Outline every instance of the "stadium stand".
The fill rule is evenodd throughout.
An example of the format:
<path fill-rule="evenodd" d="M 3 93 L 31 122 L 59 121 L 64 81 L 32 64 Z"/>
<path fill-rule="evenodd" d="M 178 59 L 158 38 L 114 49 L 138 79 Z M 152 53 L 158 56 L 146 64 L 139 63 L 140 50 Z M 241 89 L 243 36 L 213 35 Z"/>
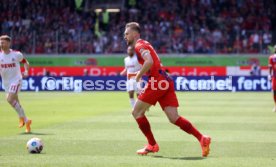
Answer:
<path fill-rule="evenodd" d="M 268 53 L 267 46 L 272 44 L 275 39 L 275 35 L 276 6 L 273 0 L 179 0 L 172 1 L 160 0 L 117 0 L 108 1 L 88 0 L 49 0 L 45 1 L 37 0 L 5 0 L 5 3 L 0 3 L 0 30 L 1 34 L 7 34 L 12 36 L 14 40 L 13 47 L 21 50 L 26 53 L 34 54 L 47 53 L 47 54 L 58 53 L 124 53 L 126 49 L 125 43 L 123 39 L 123 31 L 125 23 L 131 21 L 136 21 L 140 22 L 144 31 L 143 38 L 150 41 L 160 53 L 261 53 Z M 119 8 L 120 12 L 109 12 L 107 8 Z M 102 12 L 96 12 L 96 8 L 101 8 Z M 81 5 L 76 5 L 77 1 Z"/>

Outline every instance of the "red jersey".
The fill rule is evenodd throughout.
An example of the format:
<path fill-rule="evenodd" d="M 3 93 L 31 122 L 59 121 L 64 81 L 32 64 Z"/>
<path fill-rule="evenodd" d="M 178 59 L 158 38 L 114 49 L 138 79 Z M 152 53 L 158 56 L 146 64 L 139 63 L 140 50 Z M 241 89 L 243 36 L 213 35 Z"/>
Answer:
<path fill-rule="evenodd" d="M 273 75 L 273 77 L 276 77 L 276 54 L 274 54 L 270 56 L 269 59 L 269 66 L 272 67 Z"/>
<path fill-rule="evenodd" d="M 154 77 L 158 76 L 161 69 L 161 62 L 157 54 L 154 49 L 150 43 L 144 40 L 140 39 L 136 42 L 135 47 L 135 52 L 136 52 L 139 63 L 142 65 L 144 64 L 144 60 L 142 56 L 143 53 L 145 52 L 149 52 L 152 58 L 153 62 L 153 64 L 149 71 L 148 70 L 147 75 Z"/>
<path fill-rule="evenodd" d="M 155 105 L 158 101 L 163 110 L 168 106 L 178 107 L 178 101 L 175 93 L 174 86 L 174 82 L 168 76 L 161 68 L 162 67 L 161 62 L 157 54 L 151 44 L 145 40 L 139 39 L 136 43 L 135 48 L 135 52 L 136 52 L 139 63 L 143 65 L 145 61 L 142 56 L 144 54 L 147 52 L 150 54 L 153 61 L 153 64 L 150 69 L 147 73 L 147 75 L 151 76 L 157 82 L 153 82 L 150 80 L 145 88 L 140 94 L 138 98 L 140 100 L 149 104 L 154 105 Z M 159 86 L 165 81 L 167 81 L 168 85 L 167 89 L 161 89 Z"/>

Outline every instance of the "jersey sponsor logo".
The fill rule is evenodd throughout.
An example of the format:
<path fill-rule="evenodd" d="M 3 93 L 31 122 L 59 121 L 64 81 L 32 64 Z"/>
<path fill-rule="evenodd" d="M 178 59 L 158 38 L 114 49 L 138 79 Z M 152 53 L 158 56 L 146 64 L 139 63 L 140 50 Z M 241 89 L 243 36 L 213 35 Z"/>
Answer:
<path fill-rule="evenodd" d="M 16 67 L 16 63 L 12 63 L 8 64 L 1 64 L 1 68 L 12 68 Z"/>
<path fill-rule="evenodd" d="M 134 65 L 128 65 L 125 67 L 130 68 L 134 68 L 136 66 Z"/>

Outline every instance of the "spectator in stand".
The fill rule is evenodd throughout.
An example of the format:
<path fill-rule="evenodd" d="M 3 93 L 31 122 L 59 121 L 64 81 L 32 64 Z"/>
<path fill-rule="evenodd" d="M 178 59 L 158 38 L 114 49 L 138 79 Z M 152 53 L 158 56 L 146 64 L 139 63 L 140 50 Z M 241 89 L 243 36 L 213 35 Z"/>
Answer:
<path fill-rule="evenodd" d="M 253 63 L 251 67 L 250 74 L 252 76 L 260 76 L 261 74 L 261 68 L 257 63 Z"/>
<path fill-rule="evenodd" d="M 97 23 L 97 16 L 95 12 L 87 9 L 91 9 L 93 7 L 91 3 L 84 3 L 83 10 L 76 8 L 74 0 L 49 0 L 45 1 L 33 0 L 6 0 L 6 3 L 0 3 L 0 33 L 9 35 L 13 37 L 14 41 L 13 47 L 27 53 L 102 53 L 124 53 L 126 48 L 121 37 L 121 29 L 126 22 L 139 20 L 143 30 L 143 36 L 145 40 L 150 40 L 158 52 L 163 53 L 254 53 L 268 53 L 267 47 L 273 40 L 271 30 L 276 29 L 274 21 L 276 6 L 273 0 L 246 0 L 240 1 L 225 0 L 221 1 L 201 0 L 177 0 L 173 1 L 141 0 L 130 0 L 126 1 L 125 8 L 122 8 L 118 14 L 110 13 L 103 9 L 103 12 L 99 13 L 99 29 L 94 28 Z"/>

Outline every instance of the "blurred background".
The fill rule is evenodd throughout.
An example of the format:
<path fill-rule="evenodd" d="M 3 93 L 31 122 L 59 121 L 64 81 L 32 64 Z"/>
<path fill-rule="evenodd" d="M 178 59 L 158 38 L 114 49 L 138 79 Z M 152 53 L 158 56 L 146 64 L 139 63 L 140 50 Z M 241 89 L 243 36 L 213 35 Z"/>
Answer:
<path fill-rule="evenodd" d="M 164 66 L 174 75 L 205 76 L 214 75 L 218 76 L 239 75 L 264 76 L 268 74 L 268 56 L 275 51 L 273 47 L 276 42 L 276 6 L 273 0 L 176 0 L 172 1 L 160 0 L 49 0 L 45 1 L 37 0 L 3 0 L 0 6 L 0 30 L 1 34 L 9 34 L 13 39 L 13 48 L 22 51 L 30 61 L 32 66 L 30 73 L 31 76 L 49 75 L 54 76 L 91 76 L 116 75 L 124 68 L 123 59 L 126 55 L 126 45 L 123 37 L 124 27 L 127 22 L 133 21 L 140 22 L 142 29 L 142 38 L 148 40 L 159 53 Z"/>
<path fill-rule="evenodd" d="M 143 38 L 150 41 L 155 47 L 159 53 L 204 53 L 208 54 L 227 53 L 235 54 L 244 53 L 259 53 L 264 54 L 268 53 L 268 46 L 275 42 L 275 4 L 273 0 L 178 0 L 171 1 L 161 0 L 49 0 L 45 1 L 37 0 L 5 0 L 0 4 L 1 14 L 1 34 L 8 34 L 12 36 L 14 40 L 14 48 L 21 50 L 26 53 L 33 54 L 44 53 L 48 54 L 67 53 L 125 53 L 126 47 L 122 37 L 125 23 L 132 21 L 136 21 L 140 23 L 143 29 Z"/>
<path fill-rule="evenodd" d="M 274 103 L 271 90 L 271 82 L 268 77 L 268 57 L 275 52 L 276 36 L 276 0 L 0 0 L 0 34 L 10 35 L 13 40 L 12 48 L 21 51 L 27 58 L 30 63 L 29 77 L 23 79 L 21 91 L 31 91 L 20 93 L 20 102 L 26 111 L 27 116 L 33 120 L 32 134 L 21 133 L 25 130 L 16 128 L 17 123 L 16 114 L 5 100 L 5 93 L 0 86 L 0 167 L 23 167 L 43 166 L 76 167 L 89 166 L 98 167 L 147 166 L 221 167 L 276 167 L 276 121 Z M 124 85 L 126 77 L 118 75 L 124 68 L 124 59 L 127 55 L 125 41 L 123 37 L 125 24 L 131 21 L 139 22 L 142 29 L 142 38 L 148 40 L 156 50 L 165 69 L 173 77 L 180 105 L 179 113 L 189 120 L 203 133 L 212 136 L 212 141 L 210 158 L 202 158 L 200 147 L 193 137 L 181 133 L 174 126 L 168 126 L 168 121 L 159 107 L 152 107 L 146 114 L 159 143 L 161 147 L 160 153 L 140 158 L 134 151 L 144 144 L 145 139 L 138 131 L 136 123 L 131 117 L 131 107 L 125 87 L 121 90 L 118 85 Z M 39 137 L 46 144 L 42 154 L 30 156 L 26 150 L 26 142 L 32 137 Z M 84 88 L 86 82 L 89 89 Z"/>

